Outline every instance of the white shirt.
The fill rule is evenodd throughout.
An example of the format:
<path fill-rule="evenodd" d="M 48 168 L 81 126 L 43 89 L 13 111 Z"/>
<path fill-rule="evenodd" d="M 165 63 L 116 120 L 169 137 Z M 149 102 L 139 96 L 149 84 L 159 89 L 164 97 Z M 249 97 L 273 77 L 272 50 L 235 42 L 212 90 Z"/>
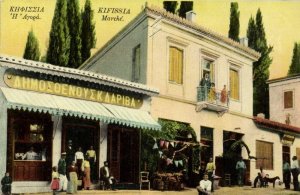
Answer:
<path fill-rule="evenodd" d="M 109 177 L 109 171 L 108 167 L 105 167 L 106 173 L 106 177 Z"/>
<path fill-rule="evenodd" d="M 211 192 L 211 188 L 212 182 L 210 180 L 206 180 L 205 182 L 205 180 L 201 180 L 200 182 L 200 186 L 204 191 L 206 189 L 207 192 Z"/>
<path fill-rule="evenodd" d="M 297 160 L 293 160 L 291 164 L 291 169 L 299 168 L 298 160 L 296 159 Z"/>
<path fill-rule="evenodd" d="M 25 153 L 22 159 L 24 160 L 26 157 L 26 160 L 36 160 L 37 155 L 38 156 L 36 152 L 32 151 L 29 151 Z"/>
<path fill-rule="evenodd" d="M 84 160 L 84 156 L 82 152 L 81 151 L 77 151 L 75 154 L 75 160 L 77 163 L 77 159 L 80 159 Z"/>

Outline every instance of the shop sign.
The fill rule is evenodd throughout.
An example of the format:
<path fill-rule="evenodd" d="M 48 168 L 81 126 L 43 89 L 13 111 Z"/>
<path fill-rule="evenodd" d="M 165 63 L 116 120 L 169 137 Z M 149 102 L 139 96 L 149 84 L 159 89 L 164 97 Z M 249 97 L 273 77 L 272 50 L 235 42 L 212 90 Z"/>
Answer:
<path fill-rule="evenodd" d="M 33 91 L 52 94 L 57 95 L 74 98 L 87 100 L 92 101 L 123 106 L 133 108 L 140 108 L 143 103 L 143 99 L 129 96 L 121 94 L 95 89 L 88 88 L 69 84 L 54 82 L 55 81 L 44 80 L 23 76 L 17 75 L 10 73 L 5 73 L 4 77 L 4 81 L 9 87 L 13 88 Z"/>
<path fill-rule="evenodd" d="M 295 137 L 290 135 L 284 134 L 281 141 L 283 143 L 281 144 L 288 145 L 292 145 L 294 141 Z"/>

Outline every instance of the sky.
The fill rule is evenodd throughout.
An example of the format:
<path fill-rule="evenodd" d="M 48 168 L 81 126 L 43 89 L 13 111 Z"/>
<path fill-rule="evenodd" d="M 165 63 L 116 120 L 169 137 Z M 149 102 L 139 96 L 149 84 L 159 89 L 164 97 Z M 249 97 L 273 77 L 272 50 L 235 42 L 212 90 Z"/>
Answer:
<path fill-rule="evenodd" d="M 300 0 L 238 0 L 240 15 L 240 37 L 245 37 L 250 16 L 255 17 L 257 11 L 260 7 L 262 13 L 266 36 L 269 45 L 273 46 L 273 51 L 271 54 L 273 61 L 270 67 L 270 79 L 286 76 L 291 61 L 293 48 L 295 42 L 300 42 Z M 22 57 L 24 52 L 28 33 L 32 28 L 39 42 L 42 55 L 45 55 L 49 39 L 49 34 L 55 7 L 56 0 L 0 0 L 0 53 L 18 57 Z M 96 31 L 97 41 L 96 48 L 92 51 L 93 53 L 99 49 L 114 35 L 118 32 L 140 12 L 145 4 L 146 0 L 91 0 L 92 8 L 94 11 L 94 18 L 96 25 Z M 194 0 L 194 10 L 197 14 L 196 23 L 220 34 L 228 36 L 230 12 L 230 0 Z M 127 14 L 117 13 L 103 13 L 104 8 L 122 8 Z M 106 21 L 102 19 L 105 15 L 123 17 L 123 21 Z M 162 7 L 164 0 L 148 0 L 148 5 L 153 5 Z M 82 9 L 86 0 L 79 0 Z"/>

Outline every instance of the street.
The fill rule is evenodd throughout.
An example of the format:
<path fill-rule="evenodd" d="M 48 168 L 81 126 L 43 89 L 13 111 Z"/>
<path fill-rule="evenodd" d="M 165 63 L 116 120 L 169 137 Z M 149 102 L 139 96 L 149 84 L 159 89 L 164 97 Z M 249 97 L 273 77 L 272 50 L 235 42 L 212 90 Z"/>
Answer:
<path fill-rule="evenodd" d="M 296 192 L 292 190 L 285 190 L 283 185 L 279 186 L 274 187 L 276 188 L 269 187 L 267 188 L 253 188 L 249 186 L 239 187 L 221 187 L 214 192 L 213 195 L 254 195 L 252 194 L 259 195 L 274 195 L 272 194 L 279 195 L 299 195 L 300 193 L 300 192 Z M 151 191 L 145 190 L 122 190 L 110 191 L 92 190 L 86 191 L 88 190 L 83 190 L 78 192 L 78 194 L 88 194 L 95 195 L 93 194 L 108 195 L 157 195 L 161 194 L 170 195 L 182 194 L 189 195 L 196 195 L 198 194 L 196 190 L 197 189 L 186 188 L 185 190 L 181 191 L 159 191 L 149 190 Z M 35 195 L 37 194 L 46 195 L 50 195 L 53 193 L 35 193 Z M 63 192 L 58 194 L 62 195 L 64 195 L 67 193 Z M 23 194 L 26 195 L 34 195 L 32 194 Z"/>

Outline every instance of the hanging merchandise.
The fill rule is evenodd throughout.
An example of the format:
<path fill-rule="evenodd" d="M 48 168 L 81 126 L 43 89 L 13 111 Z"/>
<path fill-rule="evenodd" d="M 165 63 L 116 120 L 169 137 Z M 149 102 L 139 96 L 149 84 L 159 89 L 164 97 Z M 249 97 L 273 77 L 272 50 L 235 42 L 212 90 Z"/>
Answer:
<path fill-rule="evenodd" d="M 160 140 L 160 147 L 163 148 L 165 140 L 164 142 L 164 140 Z"/>
<path fill-rule="evenodd" d="M 178 161 L 174 161 L 176 167 L 178 167 Z"/>
<path fill-rule="evenodd" d="M 167 141 L 166 140 L 164 145 L 166 149 L 167 148 L 168 150 L 169 142 Z"/>
<path fill-rule="evenodd" d="M 181 160 L 179 160 L 178 163 L 179 164 L 182 166 L 183 166 L 183 161 Z"/>
<path fill-rule="evenodd" d="M 161 157 L 163 152 L 161 151 L 159 151 L 159 155 L 161 159 Z"/>
<path fill-rule="evenodd" d="M 173 148 L 174 146 L 174 142 L 170 142 L 170 144 Z"/>
<path fill-rule="evenodd" d="M 158 149 L 158 146 L 156 142 L 155 143 L 153 146 L 153 149 Z"/>
<path fill-rule="evenodd" d="M 167 165 L 172 164 L 173 164 L 172 159 L 168 158 L 166 159 Z"/>

